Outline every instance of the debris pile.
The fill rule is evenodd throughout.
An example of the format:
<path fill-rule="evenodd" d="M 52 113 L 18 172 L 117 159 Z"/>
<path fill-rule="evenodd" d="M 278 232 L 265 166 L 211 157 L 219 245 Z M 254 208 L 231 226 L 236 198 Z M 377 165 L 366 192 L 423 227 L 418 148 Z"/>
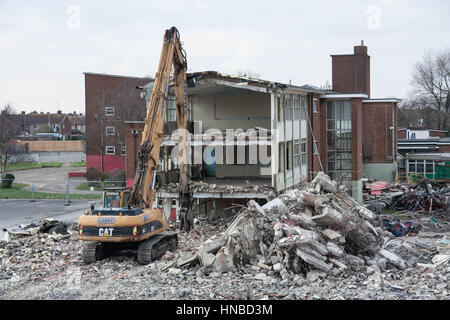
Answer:
<path fill-rule="evenodd" d="M 398 183 L 392 185 L 382 182 L 378 182 L 365 184 L 365 189 L 370 191 L 370 195 L 367 193 L 364 194 L 366 203 L 371 210 L 381 213 L 381 209 L 386 208 L 393 210 L 404 210 L 420 212 L 450 212 L 450 188 L 444 183 L 429 179 L 424 178 L 413 184 Z"/>
<path fill-rule="evenodd" d="M 225 272 L 236 268 L 250 266 L 261 271 L 260 277 L 267 273 L 277 274 L 284 280 L 295 274 L 302 274 L 310 278 L 324 277 L 329 273 L 336 275 L 346 270 L 361 270 L 367 266 L 376 266 L 380 268 L 397 268 L 402 270 L 419 262 L 426 262 L 429 254 L 427 250 L 394 238 L 390 232 L 383 229 L 383 221 L 378 215 L 360 205 L 344 192 L 344 187 L 339 185 L 321 171 L 310 184 L 300 189 L 290 190 L 262 206 L 253 200 L 249 201 L 248 206 L 236 218 L 224 233 L 210 238 L 200 246 L 197 255 L 202 265 L 217 272 Z"/>
<path fill-rule="evenodd" d="M 190 188 L 191 192 L 206 192 L 241 193 L 263 193 L 270 197 L 275 197 L 276 194 L 274 189 L 269 185 L 259 185 L 248 183 L 244 185 L 227 185 L 206 183 L 202 181 L 190 181 Z M 182 190 L 179 183 L 170 183 L 160 187 L 159 191 L 163 191 L 167 192 L 178 193 Z"/>
<path fill-rule="evenodd" d="M 5 241 L 9 242 L 15 240 L 39 234 L 40 233 L 56 234 L 63 235 L 78 234 L 77 229 L 77 223 L 66 223 L 50 218 L 46 218 L 38 222 L 34 222 L 30 224 L 20 226 L 16 228 L 8 229 L 3 229 Z"/>
<path fill-rule="evenodd" d="M 448 187 L 444 184 L 428 179 L 423 179 L 409 188 L 408 188 L 405 193 L 396 197 L 390 207 L 391 209 L 396 210 L 424 211 L 427 212 L 435 211 L 450 212 L 450 187 Z"/>

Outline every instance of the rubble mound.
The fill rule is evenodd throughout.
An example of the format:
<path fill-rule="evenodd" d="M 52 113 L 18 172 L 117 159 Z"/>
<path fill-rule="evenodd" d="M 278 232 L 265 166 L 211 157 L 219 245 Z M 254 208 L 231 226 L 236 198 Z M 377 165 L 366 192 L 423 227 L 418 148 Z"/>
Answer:
<path fill-rule="evenodd" d="M 213 236 L 201 245 L 198 251 L 198 257 L 203 266 L 218 273 L 253 265 L 263 272 L 277 274 L 284 280 L 295 274 L 302 274 L 308 278 L 326 275 L 330 273 L 336 275 L 342 272 L 365 270 L 367 265 L 382 269 L 399 269 L 403 270 L 416 264 L 429 261 L 429 251 L 395 237 L 389 232 L 383 229 L 383 222 L 380 216 L 359 204 L 346 193 L 344 187 L 339 185 L 321 171 L 310 184 L 305 184 L 302 188 L 290 190 L 262 206 L 253 200 L 249 201 L 248 206 L 241 211 L 225 232 L 217 236 Z"/>

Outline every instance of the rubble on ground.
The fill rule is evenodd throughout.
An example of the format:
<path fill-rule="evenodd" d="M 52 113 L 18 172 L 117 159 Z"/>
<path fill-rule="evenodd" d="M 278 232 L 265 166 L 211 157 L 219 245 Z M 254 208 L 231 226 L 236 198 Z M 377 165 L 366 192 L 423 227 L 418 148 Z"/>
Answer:
<path fill-rule="evenodd" d="M 427 249 L 404 243 L 401 239 L 395 239 L 391 232 L 384 230 L 384 225 L 380 216 L 360 205 L 343 191 L 343 187 L 338 185 L 323 173 L 319 173 L 313 181 L 301 189 L 290 190 L 262 206 L 251 199 L 247 208 L 242 211 L 224 233 L 212 237 L 202 244 L 198 251 L 198 257 L 203 266 L 218 272 L 224 272 L 248 266 L 264 274 L 273 273 L 285 280 L 296 274 L 304 275 L 311 279 L 331 274 L 336 275 L 349 270 L 358 271 L 370 266 L 375 266 L 384 269 L 394 267 L 403 270 L 416 264 L 427 262 L 429 253 Z"/>
<path fill-rule="evenodd" d="M 383 208 L 394 210 L 404 210 L 420 212 L 450 212 L 450 187 L 445 183 L 430 179 L 423 178 L 413 184 L 401 183 L 390 184 L 383 182 L 376 182 L 366 185 L 366 189 L 371 191 L 371 195 L 365 194 L 366 202 L 370 208 L 380 213 Z"/>
<path fill-rule="evenodd" d="M 9 231 L 18 238 L 0 241 L 0 299 L 253 299 L 449 299 L 450 295 L 450 238 L 447 233 L 432 233 L 424 222 L 423 229 L 413 237 L 397 237 L 388 230 L 382 216 L 358 204 L 324 174 L 319 174 L 311 183 L 285 192 L 262 206 L 253 200 L 235 217 L 209 220 L 195 219 L 195 228 L 189 232 L 178 231 L 179 245 L 177 250 L 167 253 L 159 260 L 145 266 L 137 264 L 135 253 L 125 252 L 88 265 L 82 262 L 81 255 L 82 241 L 77 240 L 76 226 L 49 219 Z M 402 225 L 412 233 L 412 226 L 403 221 Z M 430 220 L 430 215 L 421 218 Z"/>
<path fill-rule="evenodd" d="M 9 229 L 3 229 L 4 235 L 4 240 L 8 242 L 40 233 L 59 234 L 64 235 L 73 234 L 77 234 L 77 225 L 74 223 L 67 223 L 50 218 L 46 218 L 38 222 L 36 222 Z"/>

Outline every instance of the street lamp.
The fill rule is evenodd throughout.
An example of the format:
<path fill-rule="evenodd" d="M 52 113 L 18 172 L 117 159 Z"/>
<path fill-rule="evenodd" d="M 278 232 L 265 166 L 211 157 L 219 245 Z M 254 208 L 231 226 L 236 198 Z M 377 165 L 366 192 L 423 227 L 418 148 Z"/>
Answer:
<path fill-rule="evenodd" d="M 47 112 L 48 116 L 48 140 L 50 140 L 50 112 Z"/>

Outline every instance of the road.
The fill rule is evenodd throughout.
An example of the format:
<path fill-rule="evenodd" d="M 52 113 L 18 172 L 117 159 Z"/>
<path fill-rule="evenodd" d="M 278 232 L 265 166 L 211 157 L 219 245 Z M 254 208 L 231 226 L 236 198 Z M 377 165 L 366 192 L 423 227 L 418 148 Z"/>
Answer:
<path fill-rule="evenodd" d="M 28 224 L 32 222 L 38 221 L 48 217 L 54 218 L 61 221 L 72 222 L 76 221 L 80 215 L 84 214 L 85 211 L 90 208 L 89 204 L 89 200 L 76 200 L 71 202 L 69 206 L 64 206 L 66 200 L 36 200 L 34 203 L 29 200 L 20 200 L 0 199 L 0 239 L 3 239 L 3 229 L 13 228 L 23 224 Z M 100 206 L 100 201 L 97 201 L 96 207 Z"/>
<path fill-rule="evenodd" d="M 12 172 L 15 176 L 15 181 L 13 182 L 28 184 L 29 186 L 23 189 L 31 191 L 33 184 L 36 192 L 66 193 L 68 174 L 70 172 L 84 172 L 87 170 L 83 167 L 72 167 L 65 164 L 61 167 L 58 167 L 35 169 L 16 171 Z M 87 180 L 83 177 L 69 178 L 69 193 L 74 194 L 91 193 L 90 191 L 76 190 L 75 187 Z"/>

